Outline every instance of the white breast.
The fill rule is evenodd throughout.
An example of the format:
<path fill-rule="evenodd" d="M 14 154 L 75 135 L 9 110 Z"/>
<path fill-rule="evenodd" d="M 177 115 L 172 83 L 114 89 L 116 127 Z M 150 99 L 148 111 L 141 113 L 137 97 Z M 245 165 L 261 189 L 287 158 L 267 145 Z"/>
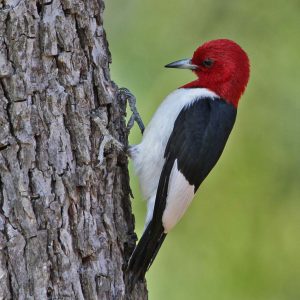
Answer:
<path fill-rule="evenodd" d="M 174 126 L 175 120 L 184 106 L 192 104 L 196 99 L 208 97 L 216 97 L 216 94 L 207 89 L 201 88 L 196 88 L 188 89 L 182 88 L 176 90 L 166 97 L 155 113 L 144 133 L 142 141 L 139 145 L 134 146 L 132 150 L 132 157 L 135 169 L 139 179 L 142 192 L 147 200 L 155 198 L 157 188 L 161 172 L 164 162 L 164 156 L 165 148 Z M 148 205 L 148 209 L 149 211 L 153 205 Z M 152 216 L 152 211 L 147 213 Z"/>

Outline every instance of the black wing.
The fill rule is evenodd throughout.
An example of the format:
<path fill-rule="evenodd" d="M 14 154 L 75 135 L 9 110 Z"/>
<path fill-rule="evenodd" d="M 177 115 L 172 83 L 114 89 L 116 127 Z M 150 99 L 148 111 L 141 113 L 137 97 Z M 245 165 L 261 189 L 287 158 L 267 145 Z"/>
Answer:
<path fill-rule="evenodd" d="M 166 236 L 162 222 L 163 213 L 165 209 L 170 176 L 175 160 L 177 160 L 178 169 L 184 176 L 190 185 L 194 185 L 196 191 L 202 182 L 212 169 L 217 162 L 222 153 L 235 121 L 236 115 L 236 108 L 223 100 L 218 98 L 203 98 L 196 101 L 192 104 L 182 109 L 176 120 L 166 148 L 165 155 L 166 160 L 162 170 L 157 191 L 155 205 L 152 219 L 135 249 L 129 262 L 128 268 L 131 284 L 134 285 L 137 280 L 142 279 L 152 263 L 158 251 Z"/>
<path fill-rule="evenodd" d="M 209 173 L 217 162 L 223 151 L 230 133 L 234 124 L 236 116 L 236 108 L 232 105 L 221 99 L 217 98 L 205 98 L 194 102 L 192 105 L 182 110 L 175 122 L 174 128 L 169 140 L 166 148 L 165 157 L 174 162 L 177 158 L 178 168 L 183 174 L 189 183 L 195 186 L 195 192 L 199 186 Z"/>

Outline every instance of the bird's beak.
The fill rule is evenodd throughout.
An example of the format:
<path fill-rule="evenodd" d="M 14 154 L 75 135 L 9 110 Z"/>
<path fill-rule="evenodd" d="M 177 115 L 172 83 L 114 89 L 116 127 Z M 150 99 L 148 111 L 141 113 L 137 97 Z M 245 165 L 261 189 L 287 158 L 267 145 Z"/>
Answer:
<path fill-rule="evenodd" d="M 167 68 L 174 68 L 187 69 L 194 70 L 198 69 L 198 66 L 191 63 L 191 59 L 184 59 L 180 60 L 170 63 L 164 66 Z"/>

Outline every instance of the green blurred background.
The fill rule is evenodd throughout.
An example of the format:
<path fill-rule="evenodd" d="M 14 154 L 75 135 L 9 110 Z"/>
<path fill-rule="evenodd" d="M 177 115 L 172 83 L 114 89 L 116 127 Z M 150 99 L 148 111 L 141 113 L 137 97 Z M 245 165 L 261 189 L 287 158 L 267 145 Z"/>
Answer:
<path fill-rule="evenodd" d="M 275 1 L 243 1 L 175 0 L 171 1 L 147 0 L 115 0 L 106 2 L 105 25 L 113 61 L 111 68 L 112 78 L 118 85 L 128 87 L 137 97 L 139 111 L 147 124 L 154 111 L 167 94 L 176 88 L 194 79 L 193 74 L 185 70 L 175 70 L 162 68 L 166 63 L 191 56 L 196 47 L 208 40 L 225 37 L 235 40 L 248 52 L 252 65 L 250 80 L 246 93 L 240 103 L 237 121 L 221 160 L 200 188 L 196 198 L 184 218 L 168 236 L 147 276 L 150 299 L 260 300 L 300 300 L 300 292 L 300 104 L 299 90 L 300 72 L 300 1 L 285 0 Z M 131 171 L 131 184 L 135 197 L 133 201 L 138 235 L 142 232 L 145 213 L 145 205 L 139 192 L 137 179 Z M 142 137 L 136 127 L 130 135 L 130 144 L 138 143 Z"/>

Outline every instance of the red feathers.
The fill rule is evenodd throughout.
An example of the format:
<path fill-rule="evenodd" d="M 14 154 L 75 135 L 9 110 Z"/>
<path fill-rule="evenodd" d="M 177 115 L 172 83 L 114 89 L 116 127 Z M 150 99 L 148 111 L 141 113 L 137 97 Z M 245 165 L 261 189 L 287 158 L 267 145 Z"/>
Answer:
<path fill-rule="evenodd" d="M 232 41 L 227 39 L 219 39 L 207 42 L 198 48 L 195 52 L 191 61 L 193 64 L 198 66 L 198 69 L 194 71 L 198 78 L 197 80 L 182 86 L 185 88 L 200 87 L 209 89 L 237 107 L 239 100 L 245 89 L 248 82 L 250 70 L 249 60 L 247 55 L 243 49 L 239 45 Z"/>

